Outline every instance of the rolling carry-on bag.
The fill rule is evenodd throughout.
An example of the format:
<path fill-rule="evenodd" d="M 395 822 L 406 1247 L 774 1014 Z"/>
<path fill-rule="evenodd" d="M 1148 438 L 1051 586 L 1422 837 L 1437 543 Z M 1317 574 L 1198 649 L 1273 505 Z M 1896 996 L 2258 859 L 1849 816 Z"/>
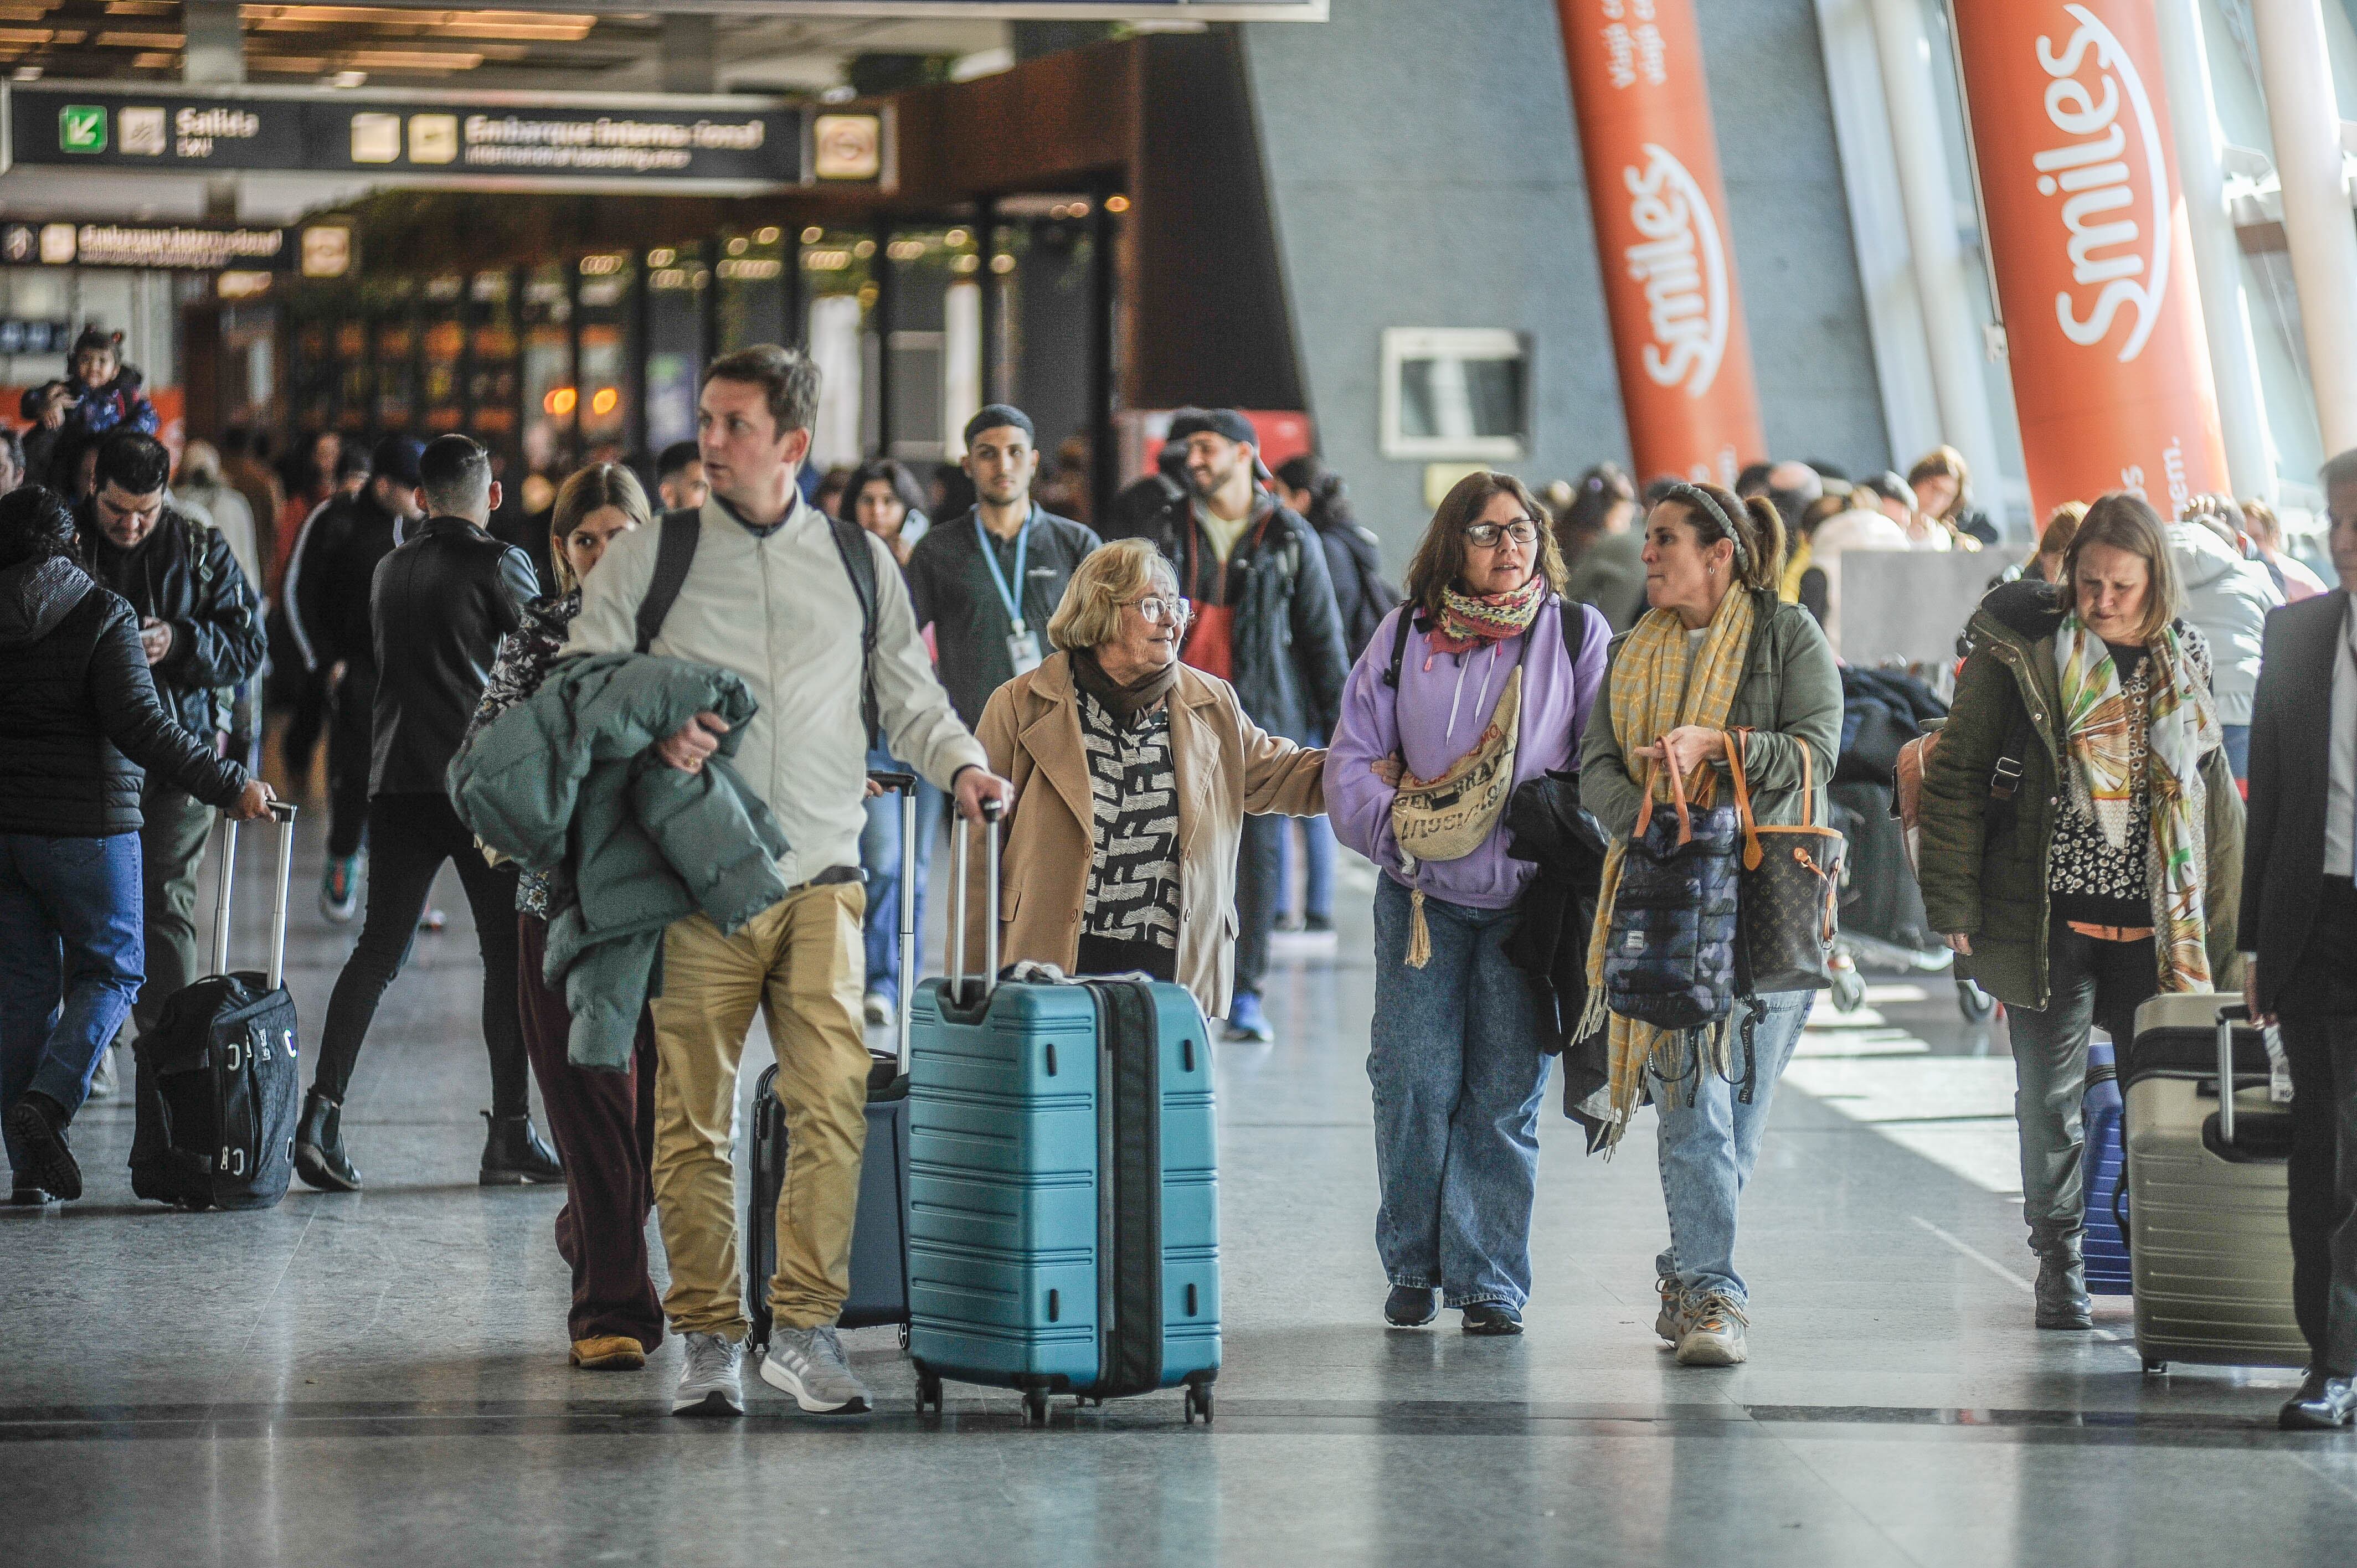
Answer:
<path fill-rule="evenodd" d="M 218 872 L 212 972 L 168 998 L 155 1027 L 135 1041 L 135 1123 L 130 1163 L 134 1195 L 193 1208 L 250 1209 L 272 1208 L 283 1198 L 292 1175 L 292 1146 L 301 1092 L 298 1021 L 284 976 L 295 806 L 273 802 L 278 842 L 270 961 L 267 972 L 229 971 L 237 822 L 226 821 Z"/>
<path fill-rule="evenodd" d="M 950 979 L 928 981 L 916 994 L 910 1088 L 910 1341 L 920 1411 L 941 1409 L 944 1379 L 1020 1390 L 1031 1423 L 1045 1424 L 1051 1394 L 1071 1393 L 1089 1402 L 1185 1386 L 1185 1419 L 1210 1418 L 1221 1355 L 1215 1132 L 1210 1031 L 1191 993 L 1180 985 L 1130 979 L 998 982 L 998 825 L 987 826 L 984 972 L 970 984 L 963 974 L 966 897 L 965 823 L 955 833 Z"/>
<path fill-rule="evenodd" d="M 2170 1361 L 2303 1368 L 2310 1357 L 2293 1314 L 2292 1263 L 2286 1203 L 2290 1122 L 2266 1036 L 2247 1023 L 2247 1010 L 2229 993 L 2158 994 L 2138 1007 L 2134 1037 L 2122 1072 L 2136 1342 L 2147 1371 L 2162 1370 Z"/>
<path fill-rule="evenodd" d="M 868 1083 L 866 1139 L 852 1245 L 850 1289 L 837 1323 L 846 1329 L 899 1324 L 905 1347 L 909 1315 L 907 1235 L 909 1177 L 909 1089 L 910 1049 L 910 993 L 916 972 L 914 874 L 918 829 L 914 775 L 876 771 L 869 779 L 900 797 L 902 858 L 897 936 L 900 959 L 896 1052 L 873 1058 Z M 750 1185 L 744 1230 L 747 1310 L 751 1325 L 748 1344 L 756 1353 L 767 1348 L 773 1325 L 768 1288 L 777 1265 L 776 1217 L 788 1152 L 785 1113 L 775 1091 L 775 1065 L 759 1075 L 752 1109 Z"/>
<path fill-rule="evenodd" d="M 2083 1098 L 2083 1183 L 2084 1222 L 2083 1253 L 2086 1288 L 2091 1294 L 2132 1294 L 2133 1280 L 2126 1233 L 2126 1176 L 2123 1140 L 2125 1107 L 2118 1080 L 2115 1045 L 2107 1039 L 2089 1040 L 2086 1079 Z"/>

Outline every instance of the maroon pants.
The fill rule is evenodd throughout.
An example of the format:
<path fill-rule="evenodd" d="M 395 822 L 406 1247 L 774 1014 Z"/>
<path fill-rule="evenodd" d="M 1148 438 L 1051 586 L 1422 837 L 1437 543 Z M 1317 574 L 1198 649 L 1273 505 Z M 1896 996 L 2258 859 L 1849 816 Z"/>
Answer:
<path fill-rule="evenodd" d="M 652 1206 L 651 1173 L 656 1062 L 651 1020 L 642 1012 L 628 1072 L 577 1069 L 568 1059 L 569 1009 L 562 993 L 548 987 L 543 977 L 547 927 L 540 917 L 520 914 L 519 1008 L 533 1073 L 540 1087 L 549 1128 L 565 1168 L 567 1201 L 554 1223 L 556 1248 L 573 1272 L 574 1290 L 568 1322 L 571 1339 L 619 1335 L 635 1338 L 651 1353 L 664 1337 L 664 1316 L 650 1276 L 645 1225 Z"/>

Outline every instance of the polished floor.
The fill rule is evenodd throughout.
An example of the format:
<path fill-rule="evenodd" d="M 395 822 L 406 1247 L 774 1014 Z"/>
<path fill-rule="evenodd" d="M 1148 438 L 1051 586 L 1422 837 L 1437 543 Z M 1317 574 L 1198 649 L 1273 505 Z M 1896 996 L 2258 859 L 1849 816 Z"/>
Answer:
<path fill-rule="evenodd" d="M 2357 1562 L 2357 1437 L 2275 1433 L 2287 1373 L 2194 1369 L 2142 1376 L 2120 1302 L 2101 1301 L 2096 1335 L 2034 1333 L 2013 1176 L 2003 1028 L 1964 1025 L 1944 976 L 1880 976 L 1863 1011 L 1821 1008 L 1784 1090 L 1746 1215 L 1742 1264 L 1755 1287 L 1751 1363 L 1731 1370 L 1680 1370 L 1652 1337 L 1651 1258 L 1664 1232 L 1649 1122 L 1609 1162 L 1583 1157 L 1576 1129 L 1548 1108 L 1529 1334 L 1505 1341 L 1382 1327 L 1365 1055 L 1372 963 L 1363 868 L 1346 888 L 1338 942 L 1290 941 L 1270 992 L 1275 1046 L 1224 1048 L 1219 1063 L 1226 1336 L 1215 1425 L 1185 1425 L 1175 1394 L 1083 1412 L 1060 1401 L 1049 1431 L 1026 1430 L 1013 1397 L 952 1386 L 947 1415 L 921 1421 L 891 1332 L 847 1337 L 883 1408 L 865 1422 L 805 1419 L 753 1379 L 741 1423 L 684 1422 L 665 1415 L 676 1342 L 637 1374 L 582 1374 L 565 1364 L 565 1276 L 549 1237 L 558 1193 L 475 1185 L 489 1077 L 476 1038 L 478 969 L 463 903 L 446 873 L 447 932 L 422 937 L 361 1059 L 345 1125 L 368 1190 L 337 1197 L 297 1189 L 268 1213 L 188 1216 L 132 1200 L 127 1100 L 95 1101 L 73 1126 L 91 1188 L 81 1203 L 0 1219 L 0 1563 L 1128 1563 L 2295 1564 Z M 307 812 L 289 966 L 304 1020 L 314 1032 L 350 935 L 314 911 L 319 824 Z M 247 834 L 237 929 L 252 956 L 265 931 L 268 835 Z"/>

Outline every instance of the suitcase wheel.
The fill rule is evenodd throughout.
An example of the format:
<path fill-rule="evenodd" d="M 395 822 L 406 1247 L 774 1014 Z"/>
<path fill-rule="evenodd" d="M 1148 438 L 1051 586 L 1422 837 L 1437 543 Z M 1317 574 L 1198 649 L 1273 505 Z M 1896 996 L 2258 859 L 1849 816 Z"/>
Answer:
<path fill-rule="evenodd" d="M 1186 1386 L 1184 1412 L 1186 1423 L 1191 1424 L 1199 1414 L 1205 1424 L 1209 1425 L 1213 1418 L 1213 1392 L 1210 1387 L 1193 1384 Z"/>
<path fill-rule="evenodd" d="M 1968 980 L 1960 980 L 1956 983 L 1960 1011 L 1966 1021 L 1975 1023 L 1986 1022 L 1995 1014 L 1996 999 Z"/>
<path fill-rule="evenodd" d="M 1049 1421 L 1049 1396 L 1044 1389 L 1030 1389 L 1024 1391 L 1024 1406 L 1028 1426 L 1046 1427 Z"/>
<path fill-rule="evenodd" d="M 910 1342 L 910 1325 L 904 1321 L 898 1326 L 898 1340 L 900 1349 L 905 1353 L 909 1349 Z"/>
<path fill-rule="evenodd" d="M 2169 1362 L 2164 1359 L 2147 1358 L 2142 1362 L 2143 1372 L 2148 1376 L 2163 1375 L 2168 1371 Z"/>
<path fill-rule="evenodd" d="M 943 1406 L 943 1384 L 940 1376 L 920 1366 L 918 1372 L 916 1406 L 920 1415 L 928 1412 L 940 1413 Z"/>
<path fill-rule="evenodd" d="M 1835 971 L 1832 979 L 1832 996 L 1836 1011 L 1846 1014 L 1854 1012 L 1863 1004 L 1866 995 L 1865 981 L 1854 968 L 1846 967 Z"/>

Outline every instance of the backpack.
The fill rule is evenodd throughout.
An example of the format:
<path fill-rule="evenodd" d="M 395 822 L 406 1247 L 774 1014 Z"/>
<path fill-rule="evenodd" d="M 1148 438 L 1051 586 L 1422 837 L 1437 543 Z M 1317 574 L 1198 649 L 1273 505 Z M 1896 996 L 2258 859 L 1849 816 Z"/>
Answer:
<path fill-rule="evenodd" d="M 686 581 L 700 540 L 700 511 L 694 508 L 667 511 L 660 521 L 657 555 L 652 579 L 637 609 L 635 651 L 647 654 Z M 873 667 L 878 635 L 878 582 L 866 532 L 855 523 L 829 516 L 826 521 L 862 611 L 862 714 L 864 728 L 872 744 L 880 725 L 880 710 L 875 689 Z"/>
<path fill-rule="evenodd" d="M 240 682 L 209 688 L 210 730 L 232 736 L 231 756 L 242 757 L 237 744 L 240 737 L 235 715 L 248 694 L 248 688 L 259 679 L 259 672 Z M 199 604 L 209 600 L 215 578 L 207 545 L 207 533 L 214 532 L 188 514 L 174 511 L 182 524 Z"/>
<path fill-rule="evenodd" d="M 1891 814 L 1901 822 L 1906 857 L 1910 870 L 1920 878 L 1919 849 L 1921 789 L 1924 774 L 1946 721 L 1933 720 L 1926 722 L 1924 734 L 1900 746 L 1895 768 Z M 2017 718 L 2005 747 L 1993 765 L 1983 806 L 1985 830 L 1993 830 L 2013 814 L 2029 752 L 2038 743 L 2036 732 L 2016 698 Z"/>

